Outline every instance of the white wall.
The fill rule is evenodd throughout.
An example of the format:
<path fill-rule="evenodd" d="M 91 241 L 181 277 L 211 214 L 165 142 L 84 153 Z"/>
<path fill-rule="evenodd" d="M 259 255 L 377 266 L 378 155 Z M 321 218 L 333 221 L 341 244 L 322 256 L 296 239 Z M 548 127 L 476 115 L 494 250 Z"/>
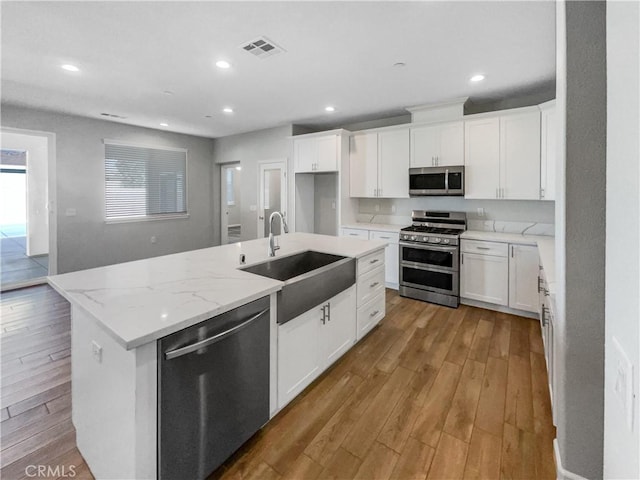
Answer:
<path fill-rule="evenodd" d="M 8 132 L 2 132 L 1 139 L 2 149 L 27 150 L 26 171 L 26 188 L 27 256 L 44 255 L 49 254 L 49 238 L 48 197 L 48 141 L 46 137 Z"/>
<path fill-rule="evenodd" d="M 219 164 L 223 163 L 240 162 L 242 170 L 241 205 L 241 234 L 243 240 L 253 239 L 257 238 L 257 210 L 252 210 L 252 206 L 257 207 L 259 190 L 258 181 L 258 162 L 267 160 L 278 161 L 284 161 L 290 157 L 291 145 L 292 125 L 287 125 L 263 130 L 250 132 L 226 137 L 218 138 L 213 141 L 213 156 L 215 163 Z M 216 225 L 221 224 L 218 210 Z M 292 171 L 291 161 L 288 170 Z M 220 170 L 219 166 L 216 170 Z"/>
<path fill-rule="evenodd" d="M 640 478 L 640 434 L 638 393 L 640 358 L 640 130 L 640 7 L 638 2 L 608 1 L 607 6 L 607 205 L 606 290 L 605 393 L 604 450 L 604 478 Z M 615 386 L 618 357 L 613 346 L 615 338 L 635 368 L 632 378 L 635 395 L 632 428 L 628 425 L 625 409 L 615 392 Z"/>
<path fill-rule="evenodd" d="M 213 224 L 213 207 L 219 208 L 219 195 L 212 195 L 219 187 L 219 176 L 212 189 L 212 140 L 203 138 L 131 126 L 118 123 L 12 106 L 2 105 L 2 126 L 56 133 L 56 169 L 58 274 L 72 271 L 211 246 L 215 235 L 219 238 L 219 221 Z M 104 138 L 148 145 L 188 148 L 188 198 L 189 218 L 183 219 L 111 224 L 104 222 L 104 149 L 103 142 Z M 76 216 L 65 216 L 67 209 L 76 209 Z M 156 236 L 157 244 L 151 244 L 150 236 Z"/>

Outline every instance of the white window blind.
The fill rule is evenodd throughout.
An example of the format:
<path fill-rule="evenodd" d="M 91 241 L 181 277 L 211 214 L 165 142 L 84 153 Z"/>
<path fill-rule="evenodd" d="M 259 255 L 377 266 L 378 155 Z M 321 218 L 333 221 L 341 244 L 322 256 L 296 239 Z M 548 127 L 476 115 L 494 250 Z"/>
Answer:
<path fill-rule="evenodd" d="M 125 145 L 105 142 L 105 210 L 107 219 L 143 218 L 152 218 L 164 215 L 187 214 L 186 197 L 186 161 L 187 151 L 180 149 L 167 149 Z"/>

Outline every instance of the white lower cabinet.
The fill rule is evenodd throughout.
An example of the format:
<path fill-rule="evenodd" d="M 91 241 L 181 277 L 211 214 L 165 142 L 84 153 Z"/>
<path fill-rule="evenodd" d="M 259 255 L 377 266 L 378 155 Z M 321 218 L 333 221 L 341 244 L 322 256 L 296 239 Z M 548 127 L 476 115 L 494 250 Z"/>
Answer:
<path fill-rule="evenodd" d="M 537 284 L 539 265 L 538 252 L 537 247 L 533 246 L 510 244 L 509 273 L 509 307 L 516 309 L 532 312 L 538 312 L 538 288 Z"/>
<path fill-rule="evenodd" d="M 284 407 L 330 365 L 352 347 L 356 339 L 356 286 L 353 286 L 323 303 L 286 323 L 278 325 L 278 408 Z"/>
<path fill-rule="evenodd" d="M 367 303 L 358 308 L 357 313 L 357 338 L 358 340 L 365 336 L 370 330 L 378 324 L 385 314 L 385 298 L 384 293 L 382 293 L 373 298 Z"/>
<path fill-rule="evenodd" d="M 377 231 L 369 231 L 369 240 L 380 240 L 389 242 L 385 250 L 385 283 L 387 288 L 392 288 L 397 290 L 399 285 L 399 233 L 395 232 Z"/>
<path fill-rule="evenodd" d="M 536 246 L 513 244 L 497 242 L 470 240 L 461 240 L 460 297 L 506 307 L 513 309 L 535 313 L 539 311 L 537 282 L 538 274 L 538 252 Z"/>
<path fill-rule="evenodd" d="M 509 272 L 508 257 L 496 256 L 473 253 L 461 252 L 460 283 L 460 297 L 504 306 L 508 305 L 508 278 Z"/>

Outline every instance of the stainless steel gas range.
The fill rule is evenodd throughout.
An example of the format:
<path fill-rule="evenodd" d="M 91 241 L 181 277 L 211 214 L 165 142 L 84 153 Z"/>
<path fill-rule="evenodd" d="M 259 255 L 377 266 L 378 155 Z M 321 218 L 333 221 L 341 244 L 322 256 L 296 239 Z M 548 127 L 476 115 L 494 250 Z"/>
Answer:
<path fill-rule="evenodd" d="M 450 212 L 415 210 L 412 213 L 412 225 L 401 230 L 399 248 L 400 263 L 399 270 L 399 294 L 403 296 L 452 307 L 459 307 L 459 235 L 466 230 L 466 214 L 462 212 Z"/>

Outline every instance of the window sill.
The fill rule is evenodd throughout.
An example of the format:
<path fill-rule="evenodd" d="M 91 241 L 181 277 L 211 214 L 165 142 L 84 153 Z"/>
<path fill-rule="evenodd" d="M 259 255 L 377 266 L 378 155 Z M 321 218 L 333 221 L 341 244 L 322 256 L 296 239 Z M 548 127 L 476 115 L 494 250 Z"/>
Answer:
<path fill-rule="evenodd" d="M 108 224 L 131 223 L 141 222 L 158 221 L 165 220 L 186 219 L 191 216 L 187 213 L 182 213 L 180 214 L 172 214 L 156 215 L 140 217 L 126 217 L 106 219 L 104 223 Z"/>

